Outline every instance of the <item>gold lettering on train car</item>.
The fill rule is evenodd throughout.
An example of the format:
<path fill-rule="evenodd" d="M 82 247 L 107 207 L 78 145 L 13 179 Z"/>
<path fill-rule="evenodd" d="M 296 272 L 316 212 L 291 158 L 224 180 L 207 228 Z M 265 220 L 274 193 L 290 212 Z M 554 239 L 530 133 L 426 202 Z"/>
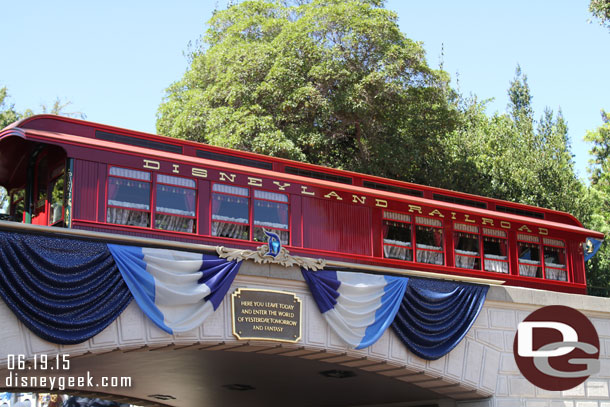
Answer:
<path fill-rule="evenodd" d="M 365 204 L 366 198 L 366 196 L 358 196 L 354 194 L 353 193 L 353 198 L 352 202 L 355 203 Z"/>
<path fill-rule="evenodd" d="M 343 199 L 337 193 L 333 191 L 332 191 L 327 194 L 323 196 L 326 198 L 329 198 L 334 197 L 339 201 Z"/>
<path fill-rule="evenodd" d="M 144 159 L 143 158 L 144 164 L 143 168 L 155 170 L 159 170 L 160 168 L 160 163 L 161 162 Z"/>
<path fill-rule="evenodd" d="M 259 187 L 262 187 L 263 185 L 263 180 L 259 178 L 248 177 L 248 185 Z"/>
<path fill-rule="evenodd" d="M 378 207 L 386 208 L 388 207 L 388 203 L 387 201 L 382 199 L 376 198 L 375 206 L 376 205 Z"/>
<path fill-rule="evenodd" d="M 177 164 L 173 164 L 173 171 L 171 172 L 178 174 L 179 172 L 179 165 Z"/>
<path fill-rule="evenodd" d="M 277 181 L 273 181 L 273 184 L 277 185 L 280 191 L 284 191 L 287 187 L 291 185 L 290 183 L 285 183 L 281 184 L 281 183 Z"/>
<path fill-rule="evenodd" d="M 524 225 L 519 228 L 518 227 L 518 231 L 522 232 L 525 231 L 529 233 L 533 233 L 532 232 L 527 226 L 528 225 Z"/>
<path fill-rule="evenodd" d="M 538 231 L 538 233 L 541 235 L 548 235 L 548 229 L 544 228 L 540 228 L 539 226 Z"/>
<path fill-rule="evenodd" d="M 473 223 L 477 222 L 473 219 L 470 219 L 469 216 L 469 214 L 465 214 L 464 221 L 466 222 Z"/>
<path fill-rule="evenodd" d="M 413 212 L 417 211 L 420 214 L 422 214 L 422 209 L 421 207 L 416 205 L 411 205 L 410 203 L 409 208 L 409 212 Z"/>
<path fill-rule="evenodd" d="M 193 177 L 206 178 L 207 178 L 208 174 L 206 169 L 196 168 L 192 168 L 192 170 L 191 174 Z"/>
<path fill-rule="evenodd" d="M 437 216 L 443 218 L 444 218 L 444 215 L 437 209 L 435 209 L 428 214 L 430 216 Z"/>
<path fill-rule="evenodd" d="M 236 174 L 227 174 L 223 172 L 220 172 L 219 175 L 220 176 L 219 181 L 228 181 L 232 183 L 236 182 L 235 181 Z"/>
<path fill-rule="evenodd" d="M 511 223 L 507 221 L 500 221 L 500 227 L 507 229 L 510 229 L 511 227 Z"/>
<path fill-rule="evenodd" d="M 306 189 L 309 187 L 305 186 L 301 186 L 301 194 L 302 194 L 308 195 L 315 196 L 315 192 L 311 192 Z"/>
<path fill-rule="evenodd" d="M 483 216 L 482 221 L 482 225 L 487 225 L 494 226 L 494 220 L 489 218 L 484 218 Z"/>

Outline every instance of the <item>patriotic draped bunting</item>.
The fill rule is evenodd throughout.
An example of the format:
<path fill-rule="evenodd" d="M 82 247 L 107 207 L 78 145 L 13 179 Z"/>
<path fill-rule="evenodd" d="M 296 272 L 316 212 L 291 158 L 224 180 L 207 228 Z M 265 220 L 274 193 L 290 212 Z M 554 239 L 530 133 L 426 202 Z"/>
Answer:
<path fill-rule="evenodd" d="M 489 287 L 458 282 L 413 278 L 409 282 L 396 317 L 392 325 L 394 330 L 408 349 L 423 359 L 435 360 L 450 352 L 465 336 L 476 319 L 482 308 Z"/>
<path fill-rule="evenodd" d="M 69 238 L 0 231 L 0 296 L 22 323 L 41 338 L 60 344 L 76 344 L 87 340 L 100 332 L 116 319 L 133 298 L 145 314 L 159 327 L 170 334 L 188 331 L 200 326 L 219 306 L 237 275 L 241 262 L 229 261 L 210 255 L 170 250 L 117 245 Z M 484 303 L 488 287 L 455 282 L 328 270 L 313 272 L 302 268 L 302 273 L 319 308 L 332 330 L 348 344 L 358 349 L 373 345 L 390 325 L 408 349 L 424 359 L 435 360 L 450 352 L 464 337 L 476 319 Z"/>
<path fill-rule="evenodd" d="M 464 337 L 476 319 L 483 305 L 488 287 L 462 283 L 415 278 L 379 276 L 362 273 L 330 271 L 330 270 L 312 272 L 302 269 L 303 275 L 321 312 L 334 332 L 350 345 L 358 349 L 372 345 L 383 333 L 390 323 L 399 337 L 409 350 L 422 358 L 430 360 L 438 359 L 453 349 Z"/>
<path fill-rule="evenodd" d="M 0 231 L 0 296 L 22 323 L 43 339 L 59 344 L 74 344 L 83 342 L 100 332 L 117 318 L 133 298 L 152 321 L 168 333 L 183 332 L 197 327 L 219 306 L 233 281 L 241 263 L 229 262 L 215 256 L 161 249 L 153 249 L 123 246 L 52 236 L 42 236 Z"/>
<path fill-rule="evenodd" d="M 229 262 L 214 256 L 179 251 L 122 246 L 109 244 L 108 246 L 120 270 L 136 301 L 145 314 L 159 327 L 170 334 L 188 331 L 202 324 L 204 320 L 216 310 L 230 287 L 239 269 L 241 263 Z"/>
<path fill-rule="evenodd" d="M 399 307 L 409 278 L 326 270 L 314 272 L 302 269 L 302 273 L 309 286 L 321 312 L 335 333 L 350 345 L 358 349 L 367 347 L 376 342 L 393 320 Z"/>
<path fill-rule="evenodd" d="M 0 296 L 22 323 L 38 336 L 51 342 L 62 344 L 73 344 L 83 342 L 100 332 L 116 318 L 130 302 L 132 297 L 105 244 L 96 242 L 0 231 Z"/>

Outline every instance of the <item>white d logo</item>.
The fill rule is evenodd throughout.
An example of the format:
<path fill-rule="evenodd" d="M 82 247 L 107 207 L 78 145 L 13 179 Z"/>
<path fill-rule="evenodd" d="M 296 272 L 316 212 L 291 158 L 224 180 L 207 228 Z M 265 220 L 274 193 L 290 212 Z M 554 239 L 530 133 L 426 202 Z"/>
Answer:
<path fill-rule="evenodd" d="M 578 342 L 578 333 L 570 326 L 561 322 L 543 321 L 525 321 L 518 324 L 518 355 L 522 357 L 553 357 L 562 356 L 567 354 L 574 350 L 574 346 L 565 346 L 552 350 L 533 350 L 533 332 L 534 328 L 540 328 L 553 329 L 562 333 L 562 342 Z"/>

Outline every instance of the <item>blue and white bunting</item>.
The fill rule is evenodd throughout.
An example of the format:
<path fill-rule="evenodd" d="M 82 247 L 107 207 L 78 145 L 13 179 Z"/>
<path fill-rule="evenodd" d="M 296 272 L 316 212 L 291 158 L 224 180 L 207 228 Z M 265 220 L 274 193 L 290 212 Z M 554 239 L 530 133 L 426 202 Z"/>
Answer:
<path fill-rule="evenodd" d="M 408 282 L 408 278 L 360 273 L 325 270 L 314 272 L 302 269 L 303 275 L 321 312 L 333 331 L 347 343 L 357 349 L 368 347 L 377 341 L 392 322 L 399 308 Z"/>
<path fill-rule="evenodd" d="M 202 324 L 204 320 L 216 310 L 230 287 L 239 269 L 241 262 L 229 262 L 215 256 L 179 251 L 107 244 L 124 279 L 140 308 L 156 325 L 170 334 L 192 330 Z"/>

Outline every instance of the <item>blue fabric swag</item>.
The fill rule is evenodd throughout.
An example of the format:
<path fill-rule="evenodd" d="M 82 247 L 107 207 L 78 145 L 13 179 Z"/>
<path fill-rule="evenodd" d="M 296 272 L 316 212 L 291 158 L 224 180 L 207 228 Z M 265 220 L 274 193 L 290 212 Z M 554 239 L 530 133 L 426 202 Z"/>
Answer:
<path fill-rule="evenodd" d="M 332 330 L 348 344 L 358 349 L 369 346 L 379 339 L 390 323 L 398 336 L 408 349 L 418 356 L 428 360 L 435 360 L 450 352 L 464 337 L 476 319 L 485 301 L 488 286 L 483 286 L 431 279 L 379 276 L 363 273 L 324 270 L 313 272 L 302 269 L 302 273 L 319 308 Z"/>
<path fill-rule="evenodd" d="M 105 243 L 93 242 L 69 238 L 43 236 L 0 231 L 0 295 L 4 301 L 24 325 L 41 338 L 57 344 L 75 344 L 85 341 L 100 332 L 116 319 L 130 302 L 132 296 L 119 271 Z"/>
<path fill-rule="evenodd" d="M 448 353 L 457 346 L 469 330 L 482 309 L 489 286 L 429 279 L 411 278 L 409 282 L 399 310 L 392 324 L 394 330 L 408 349 L 423 359 L 436 360 Z"/>

